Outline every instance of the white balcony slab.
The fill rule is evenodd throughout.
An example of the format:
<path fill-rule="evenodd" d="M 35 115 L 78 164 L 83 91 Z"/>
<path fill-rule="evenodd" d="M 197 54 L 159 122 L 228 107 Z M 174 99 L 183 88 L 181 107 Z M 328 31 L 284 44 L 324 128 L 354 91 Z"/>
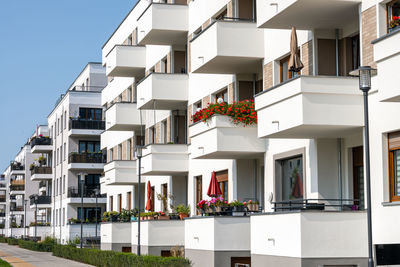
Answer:
<path fill-rule="evenodd" d="M 37 181 L 48 180 L 52 180 L 52 174 L 46 174 L 36 173 L 32 175 L 31 176 L 31 181 Z"/>
<path fill-rule="evenodd" d="M 133 131 L 140 130 L 141 124 L 140 116 L 140 112 L 137 107 L 136 103 L 125 102 L 121 103 L 116 103 L 106 110 L 106 131 Z M 142 113 L 142 121 L 144 121 L 143 112 Z"/>
<path fill-rule="evenodd" d="M 152 73 L 137 85 L 137 90 L 138 108 L 143 109 L 172 110 L 183 109 L 187 107 L 188 95 L 188 88 L 189 78 L 187 74 L 176 74 L 156 73 Z"/>
<path fill-rule="evenodd" d="M 121 45 L 117 45 L 105 56 L 106 75 L 110 77 L 134 77 L 138 78 L 143 77 L 145 73 L 146 53 L 146 48 L 143 46 Z"/>
<path fill-rule="evenodd" d="M 400 58 L 400 48 L 399 44 L 400 40 L 400 31 L 395 31 L 397 32 L 390 33 L 373 42 L 374 44 L 374 59 L 377 63 L 378 73 L 379 75 L 377 76 L 379 87 L 377 88 L 380 101 L 395 102 L 400 102 L 400 87 L 398 81 L 398 65 Z"/>
<path fill-rule="evenodd" d="M 273 213 L 251 216 L 251 253 L 261 255 L 281 256 L 303 258 L 360 258 L 367 257 L 368 253 L 367 244 L 367 218 L 365 212 L 351 211 L 353 212 L 318 212 L 307 211 L 303 212 Z"/>
<path fill-rule="evenodd" d="M 18 175 L 25 175 L 25 170 L 11 170 L 10 173 L 11 176 Z"/>
<path fill-rule="evenodd" d="M 152 3 L 138 19 L 138 43 L 141 45 L 146 45 L 150 44 L 155 45 L 179 45 L 186 44 L 188 28 L 188 6 L 179 4 L 156 3 Z"/>
<path fill-rule="evenodd" d="M 145 147 L 143 151 L 142 166 L 142 175 L 170 175 L 183 174 L 188 172 L 188 146 L 185 144 L 152 144 Z"/>
<path fill-rule="evenodd" d="M 200 159 L 235 159 L 257 157 L 262 157 L 265 151 L 265 141 L 257 137 L 257 126 L 244 126 L 241 124 L 237 125 L 233 124 L 228 116 L 214 115 L 207 123 L 199 122 L 194 124 L 189 127 L 189 135 L 191 138 L 191 158 Z"/>
<path fill-rule="evenodd" d="M 68 204 L 73 204 L 80 205 L 81 201 L 81 198 L 79 197 L 69 197 L 65 199 L 65 202 Z M 83 203 L 86 204 L 95 204 L 96 202 L 96 198 L 92 197 L 84 197 L 83 199 Z M 106 204 L 107 202 L 107 198 L 99 198 L 101 197 L 97 198 L 98 205 L 102 204 Z"/>
<path fill-rule="evenodd" d="M 72 137 L 90 137 L 99 136 L 105 130 L 101 130 L 85 129 L 70 129 L 68 133 L 69 136 Z"/>
<path fill-rule="evenodd" d="M 184 221 L 178 220 L 152 220 L 150 221 L 141 221 L 141 245 L 150 247 L 155 246 L 169 246 L 173 247 L 178 246 L 183 246 L 185 238 L 185 226 Z M 132 222 L 131 225 L 132 228 L 131 233 L 132 237 L 131 238 L 132 245 L 137 245 L 137 237 L 138 231 L 137 222 Z"/>
<path fill-rule="evenodd" d="M 212 73 L 225 74 L 248 73 L 257 73 L 261 67 L 264 56 L 264 33 L 262 29 L 258 29 L 256 23 L 250 22 L 215 21 L 206 29 L 192 40 L 190 44 L 191 54 L 191 64 L 192 72 L 197 73 Z"/>
<path fill-rule="evenodd" d="M 104 169 L 105 175 L 103 180 L 106 185 L 129 185 L 138 184 L 137 166 L 136 168 L 137 163 L 136 160 L 116 160 L 108 163 L 104 165 Z"/>
<path fill-rule="evenodd" d="M 68 169 L 72 171 L 78 171 L 87 169 L 92 171 L 95 170 L 103 170 L 104 166 L 104 163 L 69 163 L 68 165 Z"/>
<path fill-rule="evenodd" d="M 293 26 L 301 30 L 309 30 L 317 28 L 322 29 L 328 29 L 343 28 L 358 20 L 359 14 L 359 5 L 362 0 L 278 0 L 257 0 L 257 25 L 262 28 L 283 29 L 289 29 Z"/>
<path fill-rule="evenodd" d="M 101 223 L 101 243 L 114 244 L 118 243 L 127 244 L 131 244 L 131 236 L 132 238 L 131 229 L 131 224 L 130 222 L 124 223 L 115 222 L 111 223 L 112 222 L 108 222 L 104 223 Z"/>
<path fill-rule="evenodd" d="M 32 147 L 31 150 L 32 153 L 51 153 L 53 149 L 53 146 L 51 145 L 36 145 Z"/>
<path fill-rule="evenodd" d="M 185 249 L 194 250 L 225 251 L 250 251 L 250 217 L 243 217 L 224 216 L 220 217 L 194 217 L 189 219 L 185 219 Z"/>
<path fill-rule="evenodd" d="M 255 106 L 258 116 L 258 138 L 337 138 L 356 133 L 363 127 L 363 102 L 362 93 L 358 87 L 358 78 L 348 77 L 304 76 L 299 77 L 269 89 L 257 95 L 255 99 Z"/>
<path fill-rule="evenodd" d="M 25 194 L 25 190 L 10 190 L 10 195 L 24 195 Z"/>

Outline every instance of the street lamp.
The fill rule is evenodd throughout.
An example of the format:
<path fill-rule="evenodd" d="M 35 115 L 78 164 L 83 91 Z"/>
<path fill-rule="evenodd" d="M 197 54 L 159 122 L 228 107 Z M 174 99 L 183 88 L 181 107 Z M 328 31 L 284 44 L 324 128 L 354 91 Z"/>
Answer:
<path fill-rule="evenodd" d="M 37 209 L 37 205 L 39 197 L 36 193 L 34 196 L 35 210 L 35 241 L 37 237 L 37 213 L 38 213 Z"/>
<path fill-rule="evenodd" d="M 371 214 L 372 210 L 371 203 L 371 198 L 370 175 L 370 163 L 369 140 L 369 127 L 368 104 L 368 93 L 371 88 L 371 76 L 376 75 L 377 71 L 369 66 L 362 66 L 357 69 L 350 72 L 350 75 L 359 77 L 359 89 L 363 92 L 364 106 L 364 147 L 366 174 L 366 181 L 367 203 L 367 214 L 368 236 L 368 267 L 374 267 L 373 256 L 372 231 L 372 218 Z"/>
<path fill-rule="evenodd" d="M 24 236 L 25 240 L 27 238 L 26 231 L 26 210 L 27 212 L 26 208 L 28 200 L 26 199 L 24 199 Z"/>
<path fill-rule="evenodd" d="M 142 149 L 144 147 L 140 146 L 136 146 L 135 152 L 138 160 L 138 219 L 137 217 L 138 225 L 138 241 L 137 250 L 137 254 L 139 257 L 141 253 L 140 236 L 140 218 L 141 214 L 140 210 L 141 206 L 141 194 L 140 190 L 141 178 L 141 167 Z"/>
<path fill-rule="evenodd" d="M 81 191 L 81 204 L 80 221 L 81 226 L 80 237 L 80 247 L 82 250 L 83 246 L 83 197 L 84 185 L 85 179 L 87 175 L 87 173 L 79 173 L 78 176 L 80 177 Z"/>
<path fill-rule="evenodd" d="M 98 233 L 97 234 L 98 227 L 98 215 L 97 211 L 98 207 L 98 195 L 100 194 L 100 190 L 97 188 L 95 188 L 94 191 L 96 203 L 95 210 L 96 225 L 95 232 L 95 236 L 97 241 Z"/>

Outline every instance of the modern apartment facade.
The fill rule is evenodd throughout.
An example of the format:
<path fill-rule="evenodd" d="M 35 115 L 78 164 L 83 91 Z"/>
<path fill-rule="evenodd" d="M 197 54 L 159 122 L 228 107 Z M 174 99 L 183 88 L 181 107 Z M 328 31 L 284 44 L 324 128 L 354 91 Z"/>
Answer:
<path fill-rule="evenodd" d="M 88 63 L 65 93 L 59 99 L 48 117 L 49 137 L 52 141 L 51 151 L 47 151 L 52 157 L 52 178 L 51 182 L 52 188 L 52 235 L 62 243 L 66 243 L 80 237 L 80 221 L 84 221 L 84 238 L 94 238 L 99 236 L 99 226 L 96 234 L 96 216 L 98 221 L 105 210 L 106 198 L 95 191 L 100 189 L 99 179 L 104 167 L 105 157 L 100 148 L 100 134 L 106 129 L 101 101 L 101 91 L 104 87 L 106 82 L 105 70 L 99 63 Z M 81 201 L 83 197 L 83 211 L 81 214 Z"/>

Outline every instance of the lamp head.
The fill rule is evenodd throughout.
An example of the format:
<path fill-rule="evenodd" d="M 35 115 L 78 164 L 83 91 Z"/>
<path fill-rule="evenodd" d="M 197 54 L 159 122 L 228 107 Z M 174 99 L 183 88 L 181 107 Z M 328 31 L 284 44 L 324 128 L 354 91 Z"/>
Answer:
<path fill-rule="evenodd" d="M 359 88 L 364 92 L 368 92 L 371 88 L 371 77 L 377 74 L 377 70 L 372 68 L 369 66 L 360 66 L 359 68 L 354 70 L 349 73 L 352 77 L 353 76 L 359 77 Z"/>
<path fill-rule="evenodd" d="M 137 158 L 141 158 L 142 157 L 142 153 L 143 147 L 138 145 L 137 145 L 135 149 L 135 153 Z"/>

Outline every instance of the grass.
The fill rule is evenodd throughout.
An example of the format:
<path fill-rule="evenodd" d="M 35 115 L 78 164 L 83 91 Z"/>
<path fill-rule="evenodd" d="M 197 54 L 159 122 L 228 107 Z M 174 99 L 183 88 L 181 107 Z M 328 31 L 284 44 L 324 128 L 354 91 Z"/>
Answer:
<path fill-rule="evenodd" d="M 0 260 L 0 267 L 12 267 L 12 265 L 11 265 L 7 262 L 1 259 Z"/>

